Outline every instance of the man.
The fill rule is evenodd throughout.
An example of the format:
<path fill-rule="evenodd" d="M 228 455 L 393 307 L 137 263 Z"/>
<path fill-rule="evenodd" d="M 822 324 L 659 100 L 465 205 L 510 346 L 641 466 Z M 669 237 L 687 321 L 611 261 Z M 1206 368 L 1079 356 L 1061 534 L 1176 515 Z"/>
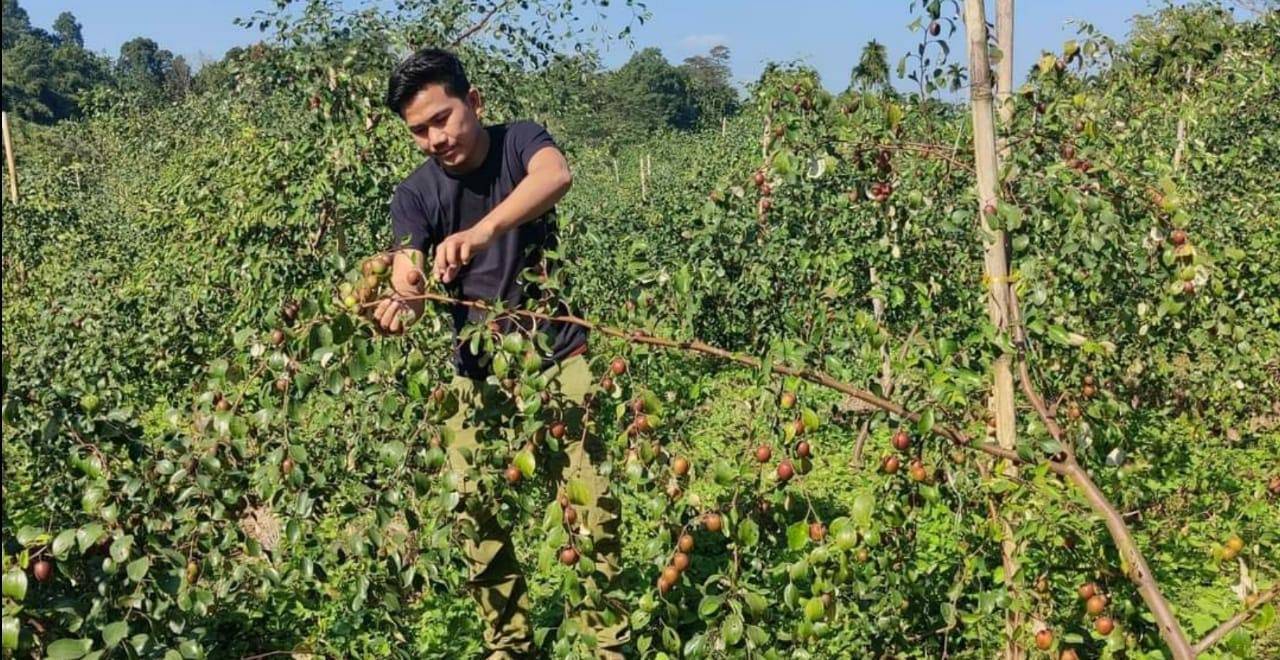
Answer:
<path fill-rule="evenodd" d="M 386 104 L 404 120 L 415 142 L 430 158 L 397 187 L 391 202 L 393 233 L 399 248 L 393 260 L 392 283 L 397 295 L 376 305 L 373 318 L 383 331 L 397 334 L 409 320 L 422 317 L 423 302 L 402 300 L 420 292 L 422 278 L 414 274 L 434 247 L 430 275 L 442 282 L 450 296 L 464 300 L 502 301 L 512 308 L 539 292 L 534 286 L 520 283 L 520 274 L 528 267 L 546 273 L 543 252 L 556 247 L 555 203 L 569 190 L 573 178 L 563 155 L 544 128 L 530 121 L 482 127 L 483 103 L 456 56 L 441 49 L 423 49 L 399 64 L 390 75 Z M 568 413 L 563 460 L 551 466 L 563 483 L 571 478 L 586 484 L 590 494 L 585 505 L 574 505 L 577 528 L 591 534 L 594 547 L 592 560 L 608 582 L 618 574 L 618 501 L 608 496 L 608 484 L 596 469 L 605 452 L 598 436 L 583 427 L 582 408 L 594 381 L 586 358 L 587 332 L 579 325 L 555 323 L 537 328 L 550 338 L 551 355 L 543 356 L 544 376 L 559 383 L 560 391 L 576 410 Z M 525 581 L 510 536 L 482 502 L 495 499 L 478 497 L 459 506 L 457 517 L 478 529 L 478 537 L 464 542 L 471 573 L 468 586 L 487 623 L 485 641 L 493 659 L 534 656 Z M 510 402 L 490 381 L 487 356 L 474 354 L 457 336 L 468 323 L 484 319 L 484 312 L 457 305 L 452 311 L 455 344 L 453 389 L 460 403 L 459 412 L 446 422 L 450 468 L 460 475 L 471 470 L 472 449 L 489 440 L 468 422 L 472 415 Z M 621 657 L 620 648 L 628 638 L 625 616 L 606 608 L 573 613 L 574 624 L 596 638 L 601 657 Z M 474 480 L 463 480 L 463 496 L 475 493 Z"/>

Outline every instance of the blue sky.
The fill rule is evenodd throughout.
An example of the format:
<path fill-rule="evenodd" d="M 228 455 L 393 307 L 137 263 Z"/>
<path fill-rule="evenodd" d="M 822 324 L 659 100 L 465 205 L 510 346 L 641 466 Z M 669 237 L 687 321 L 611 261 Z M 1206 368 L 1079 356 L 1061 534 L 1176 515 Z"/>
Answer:
<path fill-rule="evenodd" d="M 768 0 L 646 0 L 652 19 L 633 30 L 634 47 L 658 46 L 673 63 L 723 42 L 731 50 L 733 74 L 738 83 L 756 79 L 765 62 L 801 60 L 817 69 L 825 87 L 836 92 L 844 88 L 860 49 L 871 38 L 887 45 L 892 67 L 919 39 L 905 27 L 915 18 L 908 11 L 908 0 Z M 260 33 L 235 26 L 232 20 L 275 5 L 271 0 L 213 0 L 181 2 L 167 0 L 20 0 L 35 25 L 48 28 L 60 11 L 71 11 L 83 25 L 87 48 L 114 56 L 123 42 L 135 36 L 145 36 L 194 63 L 220 57 L 228 48 L 256 41 Z M 1071 19 L 1087 20 L 1114 37 L 1121 38 L 1128 32 L 1130 18 L 1165 3 L 1158 0 L 1023 0 L 1015 5 L 1015 71 L 1024 72 L 1043 49 L 1059 49 L 1063 41 L 1074 36 Z M 629 46 L 616 42 L 604 53 L 606 65 L 616 66 L 630 56 Z M 953 39 L 953 57 L 962 54 L 960 34 Z M 622 16 L 625 8 L 618 8 L 615 15 Z M 904 88 L 912 83 L 894 81 Z"/>

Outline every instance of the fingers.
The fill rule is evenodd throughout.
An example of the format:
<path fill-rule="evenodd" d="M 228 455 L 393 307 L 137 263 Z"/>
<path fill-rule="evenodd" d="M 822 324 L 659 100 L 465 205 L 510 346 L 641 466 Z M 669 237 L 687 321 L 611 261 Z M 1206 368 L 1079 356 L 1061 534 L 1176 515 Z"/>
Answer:
<path fill-rule="evenodd" d="M 472 243 L 464 237 L 455 235 L 446 239 L 437 247 L 433 271 L 433 275 L 441 281 L 447 283 L 453 280 L 461 268 L 470 262 L 474 255 Z"/>
<path fill-rule="evenodd" d="M 393 333 L 398 332 L 400 324 L 398 314 L 401 305 L 400 301 L 388 299 L 383 301 L 379 306 L 375 316 L 376 322 L 380 329 L 386 332 Z"/>

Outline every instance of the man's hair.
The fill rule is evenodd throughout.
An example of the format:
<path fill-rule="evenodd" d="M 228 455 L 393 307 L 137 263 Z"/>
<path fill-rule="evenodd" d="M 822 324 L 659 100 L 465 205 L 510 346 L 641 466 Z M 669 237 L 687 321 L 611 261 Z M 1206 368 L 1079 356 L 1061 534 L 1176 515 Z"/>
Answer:
<path fill-rule="evenodd" d="M 389 78 L 385 102 L 388 107 L 402 117 L 405 107 L 419 91 L 430 84 L 442 84 L 447 94 L 464 100 L 471 86 L 461 62 L 452 52 L 437 48 L 423 48 L 399 63 L 393 70 Z"/>

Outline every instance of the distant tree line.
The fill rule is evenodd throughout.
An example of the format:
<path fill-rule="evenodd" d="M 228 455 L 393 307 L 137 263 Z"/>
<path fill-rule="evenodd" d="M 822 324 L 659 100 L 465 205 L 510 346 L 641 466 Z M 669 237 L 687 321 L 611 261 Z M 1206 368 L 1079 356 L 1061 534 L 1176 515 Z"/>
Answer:
<path fill-rule="evenodd" d="M 81 25 L 71 12 L 61 12 L 49 30 L 32 25 L 28 14 L 17 0 L 2 0 L 3 108 L 26 120 L 45 124 L 79 116 L 85 108 L 92 90 L 106 88 L 130 95 L 144 103 L 179 99 L 192 91 L 195 81 L 191 68 L 183 57 L 162 48 L 151 38 L 137 37 L 123 44 L 117 58 L 101 56 L 85 49 Z"/>

